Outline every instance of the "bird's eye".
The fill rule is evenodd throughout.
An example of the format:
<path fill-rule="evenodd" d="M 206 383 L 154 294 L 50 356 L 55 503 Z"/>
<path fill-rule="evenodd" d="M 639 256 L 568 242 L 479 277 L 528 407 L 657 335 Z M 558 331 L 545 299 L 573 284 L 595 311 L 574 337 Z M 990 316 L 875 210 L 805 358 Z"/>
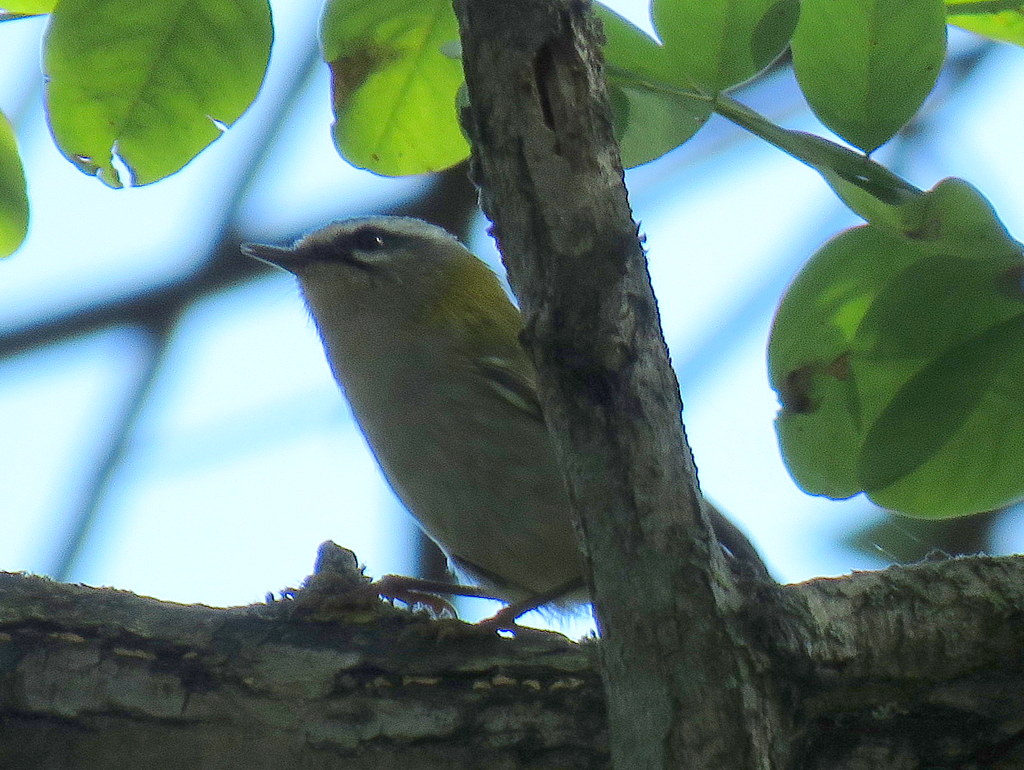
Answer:
<path fill-rule="evenodd" d="M 380 231 L 372 228 L 365 228 L 356 231 L 352 234 L 351 243 L 353 249 L 361 251 L 373 251 L 382 248 L 385 243 L 384 238 Z"/>

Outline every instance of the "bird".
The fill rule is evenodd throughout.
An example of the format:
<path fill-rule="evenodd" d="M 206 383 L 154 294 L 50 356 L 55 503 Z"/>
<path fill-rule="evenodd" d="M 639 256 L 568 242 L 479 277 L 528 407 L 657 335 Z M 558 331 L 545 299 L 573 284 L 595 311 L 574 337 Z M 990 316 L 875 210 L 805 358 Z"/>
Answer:
<path fill-rule="evenodd" d="M 371 216 L 335 222 L 297 240 L 291 247 L 243 244 L 243 253 L 292 273 L 321 339 L 330 369 L 391 488 L 425 532 L 442 550 L 456 573 L 483 588 L 478 593 L 528 608 L 555 599 L 567 606 L 585 602 L 584 571 L 568 495 L 537 394 L 537 374 L 521 341 L 522 319 L 494 272 L 445 229 L 412 217 Z M 749 546 L 742 534 L 713 509 L 709 511 L 717 531 L 740 537 L 732 551 Z"/>

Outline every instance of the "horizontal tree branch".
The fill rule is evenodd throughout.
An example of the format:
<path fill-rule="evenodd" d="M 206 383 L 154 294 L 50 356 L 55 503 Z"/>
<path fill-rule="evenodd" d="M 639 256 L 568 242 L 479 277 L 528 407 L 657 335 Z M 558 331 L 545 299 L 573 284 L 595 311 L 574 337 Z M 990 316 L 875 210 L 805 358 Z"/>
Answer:
<path fill-rule="evenodd" d="M 331 603 L 315 585 L 289 599 L 251 607 L 220 609 L 163 602 L 122 591 L 63 584 L 28 575 L 0 573 L 0 766 L 14 770 L 54 767 L 99 768 L 128 756 L 134 766 L 246 768 L 425 768 L 463 766 L 596 769 L 608 765 L 606 725 L 594 646 L 542 631 L 504 639 L 454 620 L 435 620 L 379 602 Z M 797 730 L 778 739 L 791 742 L 794 766 L 814 768 L 1019 767 L 1024 759 L 1024 559 L 969 557 L 782 587 L 782 613 L 756 617 L 771 675 L 784 684 Z"/>
<path fill-rule="evenodd" d="M 307 588 L 292 599 L 227 610 L 162 602 L 122 591 L 63 584 L 34 576 L 0 573 L 0 767 L 7 769 L 135 767 L 240 769 L 517 767 L 524 756 L 533 768 L 591 768 L 606 765 L 603 706 L 591 645 L 575 645 L 558 634 L 539 632 L 508 640 L 452 619 L 438 621 L 373 600 L 352 604 L 322 601 L 331 588 Z"/>

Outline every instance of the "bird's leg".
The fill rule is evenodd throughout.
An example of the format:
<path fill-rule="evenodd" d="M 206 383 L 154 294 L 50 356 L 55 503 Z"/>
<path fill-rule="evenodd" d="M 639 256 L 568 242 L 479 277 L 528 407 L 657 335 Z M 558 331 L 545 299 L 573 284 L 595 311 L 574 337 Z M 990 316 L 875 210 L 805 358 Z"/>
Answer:
<path fill-rule="evenodd" d="M 520 628 L 516 622 L 519 617 L 528 612 L 576 591 L 584 587 L 584 582 L 582 578 L 573 579 L 546 591 L 515 602 L 509 603 L 490 618 L 480 621 L 477 625 L 483 628 L 496 631 L 505 630 L 516 631 Z"/>
<path fill-rule="evenodd" d="M 439 616 L 449 615 L 453 617 L 458 617 L 454 607 L 441 595 L 456 596 L 463 596 L 501 600 L 501 597 L 495 596 L 493 592 L 478 587 L 392 574 L 387 574 L 370 584 L 366 588 L 387 599 L 396 599 L 411 606 L 415 604 L 423 605 Z"/>

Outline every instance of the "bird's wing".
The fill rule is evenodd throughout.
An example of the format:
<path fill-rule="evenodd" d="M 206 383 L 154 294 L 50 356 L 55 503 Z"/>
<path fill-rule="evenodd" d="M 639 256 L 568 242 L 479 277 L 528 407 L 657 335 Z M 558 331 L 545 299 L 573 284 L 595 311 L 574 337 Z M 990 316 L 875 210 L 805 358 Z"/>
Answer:
<path fill-rule="evenodd" d="M 475 363 L 485 376 L 487 381 L 500 398 L 538 422 L 544 423 L 543 415 L 538 397 L 534 378 L 503 357 L 488 356 L 476 359 Z"/>

